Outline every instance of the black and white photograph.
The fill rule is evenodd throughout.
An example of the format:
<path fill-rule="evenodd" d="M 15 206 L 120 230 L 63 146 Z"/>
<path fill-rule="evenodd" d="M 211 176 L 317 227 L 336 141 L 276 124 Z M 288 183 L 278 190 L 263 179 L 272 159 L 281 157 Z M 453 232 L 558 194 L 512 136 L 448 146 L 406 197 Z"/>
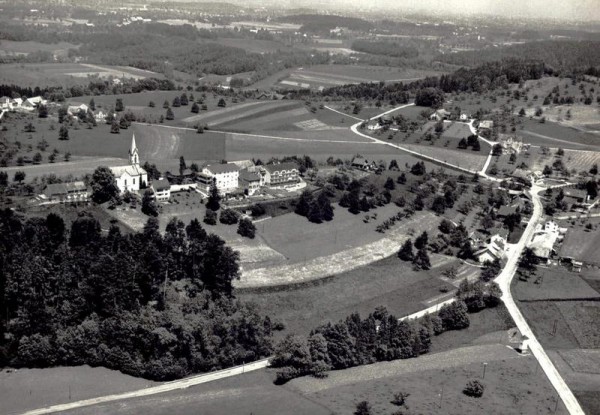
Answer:
<path fill-rule="evenodd" d="M 600 0 L 0 0 L 0 415 L 600 415 Z"/>

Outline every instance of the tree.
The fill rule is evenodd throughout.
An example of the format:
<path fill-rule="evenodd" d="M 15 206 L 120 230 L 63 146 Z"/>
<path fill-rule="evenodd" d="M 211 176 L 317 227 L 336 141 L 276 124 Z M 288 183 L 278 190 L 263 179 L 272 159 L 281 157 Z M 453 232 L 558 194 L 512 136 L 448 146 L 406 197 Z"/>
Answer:
<path fill-rule="evenodd" d="M 88 106 L 91 111 L 95 111 L 96 109 L 96 105 L 94 99 L 95 98 L 91 98 L 89 102 L 89 105 Z"/>
<path fill-rule="evenodd" d="M 594 175 L 598 174 L 598 164 L 594 164 L 589 171 L 590 173 L 590 174 Z"/>
<path fill-rule="evenodd" d="M 320 212 L 320 218 L 325 221 L 331 221 L 334 216 L 334 211 L 329 198 L 325 192 L 321 192 L 318 197 L 315 204 Z"/>
<path fill-rule="evenodd" d="M 66 125 L 62 125 L 60 128 L 59 133 L 59 140 L 69 140 L 69 131 L 67 126 Z"/>
<path fill-rule="evenodd" d="M 553 171 L 551 167 L 547 165 L 545 165 L 543 170 L 543 174 L 544 176 L 548 176 L 552 175 Z"/>
<path fill-rule="evenodd" d="M 539 259 L 535 253 L 532 248 L 525 248 L 522 254 L 520 259 L 519 266 L 527 270 L 532 271 L 536 269 L 536 265 L 539 264 Z"/>
<path fill-rule="evenodd" d="M 521 117 L 524 117 L 526 114 L 525 108 L 521 108 L 518 114 L 520 118 Z"/>
<path fill-rule="evenodd" d="M 311 206 L 313 202 L 313 198 L 312 193 L 308 190 L 304 190 L 300 196 L 296 204 L 295 213 L 302 216 L 308 216 L 311 209 Z"/>
<path fill-rule="evenodd" d="M 115 178 L 112 172 L 108 167 L 100 166 L 94 172 L 91 179 L 92 195 L 92 200 L 96 203 L 101 204 L 111 200 L 116 199 L 119 193 Z"/>
<path fill-rule="evenodd" d="M 446 219 L 442 219 L 438 228 L 443 234 L 450 234 L 454 228 L 454 225 L 450 221 Z"/>
<path fill-rule="evenodd" d="M 180 100 L 180 104 L 183 106 L 187 106 L 189 102 L 188 98 L 186 93 L 185 92 L 181 95 Z"/>
<path fill-rule="evenodd" d="M 368 401 L 360 401 L 356 406 L 356 411 L 355 409 L 354 415 L 371 415 L 371 407 Z"/>
<path fill-rule="evenodd" d="M 38 111 L 38 117 L 41 118 L 47 118 L 48 116 L 48 109 L 46 105 L 40 104 L 37 109 Z"/>
<path fill-rule="evenodd" d="M 191 107 L 191 112 L 196 114 L 199 113 L 200 109 L 200 108 L 196 102 L 194 102 Z"/>
<path fill-rule="evenodd" d="M 179 172 L 180 176 L 183 176 L 184 171 L 188 168 L 187 167 L 185 160 L 183 156 L 180 156 L 179 163 Z"/>
<path fill-rule="evenodd" d="M 390 191 L 395 189 L 395 185 L 393 179 L 390 177 L 388 177 L 385 182 L 384 187 L 385 189 L 390 190 Z"/>
<path fill-rule="evenodd" d="M 209 225 L 216 225 L 217 223 L 217 212 L 210 209 L 207 209 L 204 218 L 203 217 L 203 222 Z"/>
<path fill-rule="evenodd" d="M 220 213 L 219 220 L 219 222 L 224 223 L 222 224 L 230 225 L 238 223 L 238 217 L 239 217 L 238 213 L 231 209 L 222 209 Z"/>
<path fill-rule="evenodd" d="M 460 330 L 469 327 L 470 323 L 467 311 L 467 306 L 463 301 L 459 300 L 452 303 L 444 305 L 438 313 L 438 316 L 441 320 L 444 330 Z"/>
<path fill-rule="evenodd" d="M 225 107 L 226 105 L 226 100 L 225 102 L 224 98 L 221 98 L 218 102 L 218 107 Z"/>
<path fill-rule="evenodd" d="M 203 126 L 199 124 L 197 128 L 197 133 L 199 134 L 203 134 L 204 132 L 204 128 Z"/>
<path fill-rule="evenodd" d="M 426 169 L 425 165 L 423 161 L 420 161 L 416 163 L 411 167 L 411 172 L 413 175 L 420 176 L 424 175 L 426 173 Z"/>
<path fill-rule="evenodd" d="M 217 189 L 216 183 L 212 182 L 214 183 L 210 186 L 209 192 L 209 196 L 206 204 L 206 208 L 209 210 L 215 211 L 219 210 L 221 197 L 219 194 L 218 187 Z"/>
<path fill-rule="evenodd" d="M 417 237 L 414 244 L 415 248 L 419 250 L 427 247 L 428 243 L 428 235 L 426 231 L 423 231 L 422 234 Z"/>
<path fill-rule="evenodd" d="M 409 393 L 399 392 L 394 394 L 394 399 L 390 402 L 393 404 L 397 406 L 403 406 L 406 404 L 406 400 L 410 395 Z"/>
<path fill-rule="evenodd" d="M 243 237 L 248 237 L 246 238 L 254 239 L 256 230 L 255 226 L 250 219 L 246 218 L 242 218 L 239 222 L 237 233 Z"/>
<path fill-rule="evenodd" d="M 36 164 L 40 164 L 42 160 L 42 156 L 39 152 L 35 154 L 33 158 L 33 163 Z"/>
<path fill-rule="evenodd" d="M 170 108 L 170 104 L 168 100 L 165 100 L 163 104 L 163 108 L 166 109 Z"/>
<path fill-rule="evenodd" d="M 115 110 L 116 112 L 120 112 L 124 111 L 125 107 L 121 98 L 117 98 L 116 101 L 115 106 Z"/>
<path fill-rule="evenodd" d="M 401 173 L 398 177 L 397 179 L 397 183 L 400 184 L 405 184 L 407 180 L 406 177 L 405 173 Z"/>
<path fill-rule="evenodd" d="M 417 91 L 415 98 L 415 104 L 418 106 L 425 106 L 435 108 L 440 108 L 443 104 L 445 99 L 443 91 L 437 88 L 427 87 L 428 88 L 423 88 Z"/>
<path fill-rule="evenodd" d="M 15 181 L 19 183 L 20 184 L 25 180 L 26 174 L 25 172 L 21 171 L 17 171 L 14 173 L 14 177 L 13 181 Z"/>
<path fill-rule="evenodd" d="M 416 270 L 428 270 L 432 267 L 431 266 L 430 260 L 426 249 L 422 248 L 417 251 L 417 253 L 413 260 L 413 268 Z"/>
<path fill-rule="evenodd" d="M 8 175 L 6 172 L 2 171 L 0 171 L 0 187 L 4 187 L 8 186 Z"/>
<path fill-rule="evenodd" d="M 62 124 L 65 118 L 68 114 L 67 108 L 63 107 L 60 107 L 58 110 L 58 122 Z"/>
<path fill-rule="evenodd" d="M 413 246 L 411 239 L 407 239 L 399 250 L 398 255 L 399 258 L 404 261 L 411 261 L 414 259 Z"/>
<path fill-rule="evenodd" d="M 153 108 L 156 106 L 155 102 L 151 100 L 150 102 L 149 100 L 148 107 Z"/>
<path fill-rule="evenodd" d="M 129 122 L 123 116 L 119 121 L 119 128 L 122 129 L 127 129 L 129 125 Z"/>
<path fill-rule="evenodd" d="M 172 107 L 180 107 L 181 105 L 180 98 L 177 96 L 173 99 L 172 103 Z"/>
<path fill-rule="evenodd" d="M 156 203 L 154 195 L 152 191 L 148 189 L 144 192 L 142 200 L 142 205 L 141 209 L 144 214 L 155 217 L 159 215 L 159 209 Z"/>
<path fill-rule="evenodd" d="M 111 124 L 110 134 L 119 134 L 120 132 L 120 126 L 116 119 L 114 119 Z"/>
<path fill-rule="evenodd" d="M 166 112 L 166 117 L 165 115 L 166 120 L 174 120 L 174 114 L 171 108 L 169 107 Z"/>
<path fill-rule="evenodd" d="M 468 146 L 466 138 L 463 137 L 459 142 L 458 144 L 458 148 L 461 149 L 467 149 Z"/>
<path fill-rule="evenodd" d="M 492 155 L 495 156 L 501 156 L 503 153 L 503 148 L 501 144 L 495 144 L 492 149 Z"/>

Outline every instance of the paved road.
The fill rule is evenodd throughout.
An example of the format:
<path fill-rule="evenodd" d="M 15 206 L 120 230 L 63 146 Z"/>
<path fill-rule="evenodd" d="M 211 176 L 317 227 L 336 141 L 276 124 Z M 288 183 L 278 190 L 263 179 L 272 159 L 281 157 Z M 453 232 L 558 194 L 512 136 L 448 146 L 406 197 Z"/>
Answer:
<path fill-rule="evenodd" d="M 131 398 L 147 396 L 186 388 L 197 385 L 229 377 L 256 370 L 262 369 L 268 366 L 268 358 L 240 366 L 238 366 L 223 370 L 206 374 L 191 377 L 181 380 L 165 383 L 161 385 L 140 390 L 120 394 L 116 394 L 64 404 L 55 405 L 26 412 L 22 415 L 36 415 L 49 414 L 88 406 Z"/>
<path fill-rule="evenodd" d="M 496 279 L 503 293 L 502 299 L 521 334 L 529 338 L 529 347 L 532 353 L 539 363 L 548 378 L 560 397 L 570 414 L 575 415 L 583 415 L 584 413 L 579 403 L 570 389 L 539 342 L 526 320 L 514 301 L 511 291 L 511 282 L 517 270 L 519 258 L 527 243 L 532 238 L 536 225 L 543 217 L 543 207 L 538 194 L 543 188 L 533 183 L 531 191 L 532 198 L 534 205 L 533 214 L 520 240 L 509 253 L 505 267 Z"/>

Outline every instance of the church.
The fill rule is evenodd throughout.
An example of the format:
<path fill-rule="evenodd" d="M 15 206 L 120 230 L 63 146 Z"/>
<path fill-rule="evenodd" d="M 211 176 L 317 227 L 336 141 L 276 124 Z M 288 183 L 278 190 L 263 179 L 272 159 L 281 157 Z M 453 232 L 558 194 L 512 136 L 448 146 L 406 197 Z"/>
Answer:
<path fill-rule="evenodd" d="M 135 134 L 132 137 L 131 147 L 129 151 L 129 165 L 112 167 L 110 168 L 115 177 L 116 183 L 121 193 L 126 191 L 135 192 L 146 187 L 148 183 L 148 179 L 147 172 L 140 166 L 138 149 L 137 148 L 135 138 Z"/>

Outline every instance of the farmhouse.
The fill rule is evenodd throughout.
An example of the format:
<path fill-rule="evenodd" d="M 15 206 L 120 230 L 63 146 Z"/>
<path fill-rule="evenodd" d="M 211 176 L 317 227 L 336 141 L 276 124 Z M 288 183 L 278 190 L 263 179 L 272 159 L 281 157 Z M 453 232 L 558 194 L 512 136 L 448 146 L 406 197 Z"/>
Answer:
<path fill-rule="evenodd" d="M 152 182 L 151 189 L 157 202 L 166 203 L 169 201 L 171 192 L 171 186 L 168 180 L 164 179 L 160 179 Z"/>
<path fill-rule="evenodd" d="M 43 191 L 43 198 L 44 198 L 50 201 L 63 202 L 81 202 L 88 201 L 90 194 L 87 187 L 83 181 L 76 181 L 78 182 L 49 184 Z"/>
<path fill-rule="evenodd" d="M 367 171 L 372 170 L 376 170 L 377 168 L 377 164 L 373 161 L 369 162 L 366 158 L 360 157 L 356 157 L 352 160 L 351 164 L 351 168 L 352 167 Z"/>
<path fill-rule="evenodd" d="M 508 135 L 500 134 L 499 139 L 499 143 L 502 147 L 504 152 L 510 154 L 517 154 L 521 152 L 523 146 L 523 142 L 521 138 L 517 136 Z"/>
<path fill-rule="evenodd" d="M 577 206 L 581 206 L 586 207 L 594 203 L 590 199 L 587 190 L 582 189 L 570 188 L 566 188 L 563 190 L 564 194 L 564 201 L 569 204 Z"/>
<path fill-rule="evenodd" d="M 479 130 L 482 131 L 489 131 L 493 129 L 494 123 L 492 120 L 482 120 L 479 124 Z"/>
<path fill-rule="evenodd" d="M 0 97 L 0 109 L 7 110 L 11 109 L 11 98 L 4 96 L 2 97 Z"/>
<path fill-rule="evenodd" d="M 488 261 L 493 262 L 497 259 L 499 260 L 503 258 L 506 246 L 506 239 L 502 236 L 498 234 L 494 234 L 490 239 L 490 241 L 484 248 L 479 251 L 475 252 L 475 256 L 480 263 L 484 263 Z"/>
<path fill-rule="evenodd" d="M 239 174 L 240 168 L 236 165 L 232 163 L 224 163 L 222 164 L 218 164 L 208 165 L 202 169 L 200 182 L 210 187 L 210 184 L 214 183 L 217 187 L 220 193 L 224 195 L 237 189 L 239 180 Z M 208 181 L 211 183 L 206 183 Z"/>
<path fill-rule="evenodd" d="M 26 98 L 21 107 L 26 110 L 32 111 L 36 109 L 39 105 L 45 105 L 47 101 L 42 98 L 43 97 L 37 96 L 36 97 Z"/>
<path fill-rule="evenodd" d="M 301 181 L 299 174 L 298 166 L 292 162 L 286 162 L 284 163 L 263 165 L 264 175 L 264 183 L 272 188 L 282 188 L 286 189 L 297 186 Z"/>
<path fill-rule="evenodd" d="M 110 168 L 115 177 L 116 183 L 120 191 L 121 192 L 130 191 L 135 192 L 145 187 L 148 181 L 147 173 L 139 164 L 139 155 L 135 140 L 135 135 L 133 135 L 132 140 L 131 147 L 129 151 L 129 159 L 130 165 L 112 167 Z"/>
<path fill-rule="evenodd" d="M 449 118 L 451 114 L 450 112 L 444 109 L 439 109 L 429 116 L 430 120 L 440 121 L 445 120 Z"/>
<path fill-rule="evenodd" d="M 544 226 L 538 224 L 531 241 L 528 245 L 533 251 L 538 258 L 547 262 L 554 253 L 555 253 L 554 246 L 559 238 L 562 231 L 555 222 L 550 221 L 543 225 Z"/>
<path fill-rule="evenodd" d="M 80 110 L 81 111 L 87 112 L 89 108 L 86 104 L 81 104 L 79 105 L 74 105 L 68 106 L 67 112 L 72 116 L 77 116 Z"/>

